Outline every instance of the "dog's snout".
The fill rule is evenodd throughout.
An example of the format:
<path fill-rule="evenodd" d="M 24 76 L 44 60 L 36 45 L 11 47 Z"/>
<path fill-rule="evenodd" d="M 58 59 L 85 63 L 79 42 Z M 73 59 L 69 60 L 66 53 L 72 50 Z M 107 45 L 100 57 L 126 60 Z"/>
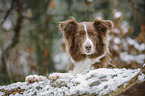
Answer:
<path fill-rule="evenodd" d="M 92 47 L 91 44 L 88 44 L 85 46 L 86 50 L 91 50 Z"/>

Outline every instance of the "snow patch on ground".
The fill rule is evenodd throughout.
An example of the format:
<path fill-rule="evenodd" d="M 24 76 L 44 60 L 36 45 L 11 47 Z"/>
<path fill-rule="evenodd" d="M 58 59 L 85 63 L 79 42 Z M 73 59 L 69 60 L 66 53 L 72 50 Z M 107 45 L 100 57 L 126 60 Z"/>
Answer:
<path fill-rule="evenodd" d="M 2 96 L 6 93 L 1 92 L 0 91 L 0 96 Z"/>
<path fill-rule="evenodd" d="M 68 95 L 72 95 L 76 94 L 78 95 L 89 94 L 93 94 L 104 95 L 112 91 L 116 91 L 118 87 L 131 79 L 135 76 L 140 72 L 140 69 L 134 69 L 136 70 L 128 69 L 116 69 L 118 68 L 112 69 L 101 68 L 99 69 L 98 69 L 90 71 L 86 74 L 78 74 L 74 76 L 67 78 L 59 79 L 55 81 L 46 80 L 44 81 L 35 82 L 31 84 L 29 84 L 26 82 L 20 82 L 14 83 L 10 85 L 6 86 L 0 86 L 0 95 L 4 95 L 3 91 L 1 90 L 8 90 L 15 89 L 19 87 L 22 89 L 24 89 L 23 94 L 18 94 L 20 93 L 15 94 L 15 96 L 19 96 L 23 95 L 24 96 L 36 95 L 43 96 L 41 95 L 58 96 Z M 145 81 L 145 75 L 143 74 L 141 74 L 138 79 L 138 80 Z"/>
<path fill-rule="evenodd" d="M 120 57 L 122 61 L 127 62 L 131 63 L 129 62 L 134 61 L 135 61 L 140 64 L 144 63 L 145 58 L 145 54 L 135 55 L 130 55 L 126 52 L 122 52 L 121 54 L 120 52 Z"/>
<path fill-rule="evenodd" d="M 145 44 L 144 43 L 140 44 L 138 43 L 136 39 L 135 40 L 130 38 L 131 37 L 127 37 L 127 39 L 126 39 L 129 45 L 133 45 L 137 50 L 141 51 L 145 50 Z"/>

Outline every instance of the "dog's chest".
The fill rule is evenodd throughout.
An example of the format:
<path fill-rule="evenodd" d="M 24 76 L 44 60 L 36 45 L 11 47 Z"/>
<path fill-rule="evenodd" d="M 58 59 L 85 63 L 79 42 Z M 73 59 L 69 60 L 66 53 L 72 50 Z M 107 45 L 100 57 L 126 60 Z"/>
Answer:
<path fill-rule="evenodd" d="M 98 57 L 94 59 L 86 58 L 85 60 L 78 62 L 76 62 L 72 60 L 72 61 L 74 64 L 74 66 L 73 71 L 70 71 L 74 74 L 83 74 L 92 69 L 94 68 L 91 66 L 97 62 L 100 62 L 100 59 L 106 55 L 104 53 L 103 55 Z"/>

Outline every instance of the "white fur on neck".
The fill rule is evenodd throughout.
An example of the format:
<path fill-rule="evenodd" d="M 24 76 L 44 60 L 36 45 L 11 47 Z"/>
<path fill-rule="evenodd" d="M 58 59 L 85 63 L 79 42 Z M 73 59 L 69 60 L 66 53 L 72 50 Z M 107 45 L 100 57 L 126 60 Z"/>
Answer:
<path fill-rule="evenodd" d="M 100 59 L 104 57 L 106 54 L 106 50 L 105 53 L 98 57 L 94 59 L 86 58 L 85 60 L 78 62 L 76 62 L 71 58 L 72 63 L 74 63 L 74 66 L 73 71 L 69 72 L 71 73 L 76 74 L 83 74 L 90 70 L 91 70 L 91 65 L 97 62 L 100 62 Z"/>

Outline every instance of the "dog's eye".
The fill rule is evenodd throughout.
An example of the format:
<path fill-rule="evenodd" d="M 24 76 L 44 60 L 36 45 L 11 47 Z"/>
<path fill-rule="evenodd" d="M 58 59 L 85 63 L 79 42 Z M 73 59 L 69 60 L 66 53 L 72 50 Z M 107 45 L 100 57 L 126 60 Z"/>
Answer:
<path fill-rule="evenodd" d="M 94 33 L 91 33 L 92 36 L 96 36 L 98 34 Z"/>
<path fill-rule="evenodd" d="M 81 36 L 79 33 L 78 37 L 80 38 Z"/>
<path fill-rule="evenodd" d="M 80 38 L 81 36 L 81 34 L 77 34 L 76 37 Z"/>

